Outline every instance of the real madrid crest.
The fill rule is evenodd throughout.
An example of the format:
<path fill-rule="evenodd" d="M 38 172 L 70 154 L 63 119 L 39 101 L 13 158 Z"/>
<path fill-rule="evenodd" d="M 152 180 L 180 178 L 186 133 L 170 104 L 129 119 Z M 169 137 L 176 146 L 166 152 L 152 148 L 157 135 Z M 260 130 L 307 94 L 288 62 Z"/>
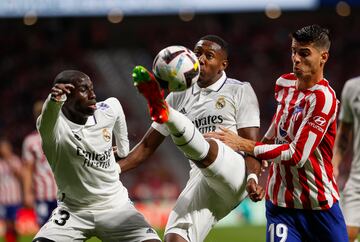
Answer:
<path fill-rule="evenodd" d="M 221 109 L 224 108 L 226 103 L 225 98 L 224 96 L 220 96 L 217 100 L 215 104 L 215 106 L 217 109 Z"/>
<path fill-rule="evenodd" d="M 106 128 L 102 129 L 102 131 L 103 137 L 106 142 L 109 142 L 111 139 L 111 134 L 107 128 Z"/>

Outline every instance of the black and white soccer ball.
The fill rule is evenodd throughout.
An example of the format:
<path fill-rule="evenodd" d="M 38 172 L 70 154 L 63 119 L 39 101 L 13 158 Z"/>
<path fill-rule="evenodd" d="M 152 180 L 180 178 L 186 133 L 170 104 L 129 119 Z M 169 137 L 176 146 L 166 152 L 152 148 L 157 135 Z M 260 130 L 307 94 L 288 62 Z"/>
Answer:
<path fill-rule="evenodd" d="M 182 91 L 190 87 L 198 80 L 200 73 L 200 65 L 198 59 L 194 53 L 186 47 L 180 46 L 169 46 L 158 53 L 153 62 L 153 72 L 155 76 L 160 82 L 164 82 L 168 84 L 169 91 Z"/>

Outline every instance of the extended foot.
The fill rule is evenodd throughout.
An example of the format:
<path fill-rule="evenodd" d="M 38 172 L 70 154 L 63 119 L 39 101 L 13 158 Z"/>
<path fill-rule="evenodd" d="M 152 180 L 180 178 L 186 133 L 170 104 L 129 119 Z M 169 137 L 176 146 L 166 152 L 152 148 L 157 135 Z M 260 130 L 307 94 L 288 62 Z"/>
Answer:
<path fill-rule="evenodd" d="M 134 85 L 142 95 L 146 98 L 150 112 L 151 119 L 158 123 L 162 123 L 167 122 L 168 118 L 168 109 L 167 104 L 164 98 L 164 93 L 160 88 L 158 83 L 153 74 L 148 71 L 145 67 L 141 66 L 136 66 L 133 70 L 132 74 Z"/>

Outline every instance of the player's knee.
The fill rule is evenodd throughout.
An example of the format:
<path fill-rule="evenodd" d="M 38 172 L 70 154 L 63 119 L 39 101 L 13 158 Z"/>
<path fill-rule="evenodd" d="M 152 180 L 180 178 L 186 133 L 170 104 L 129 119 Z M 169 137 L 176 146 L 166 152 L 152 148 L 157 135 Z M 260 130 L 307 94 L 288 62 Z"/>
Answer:
<path fill-rule="evenodd" d="M 184 239 L 184 238 L 177 234 L 173 233 L 168 233 L 170 234 L 166 234 L 165 237 L 164 241 L 167 242 L 186 242 L 188 241 Z"/>
<path fill-rule="evenodd" d="M 55 241 L 42 237 L 36 237 L 38 238 L 34 238 L 32 242 L 55 242 Z"/>
<path fill-rule="evenodd" d="M 356 241 L 358 236 L 359 230 L 359 228 L 357 227 L 353 227 L 347 226 L 347 230 L 349 239 L 350 242 Z"/>
<path fill-rule="evenodd" d="M 211 139 L 206 139 L 209 144 L 209 149 L 207 154 L 205 158 L 199 161 L 194 161 L 195 164 L 200 168 L 205 168 L 212 164 L 216 159 L 218 154 L 218 145 L 215 140 Z"/>

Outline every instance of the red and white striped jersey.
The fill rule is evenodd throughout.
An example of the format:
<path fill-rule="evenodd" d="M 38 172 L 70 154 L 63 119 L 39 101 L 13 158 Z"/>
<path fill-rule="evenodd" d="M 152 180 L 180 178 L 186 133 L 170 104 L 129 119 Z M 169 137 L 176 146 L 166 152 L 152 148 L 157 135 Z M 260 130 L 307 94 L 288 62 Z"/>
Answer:
<path fill-rule="evenodd" d="M 34 165 L 33 180 L 33 185 L 36 199 L 40 201 L 52 201 L 56 200 L 57 196 L 57 188 L 53 173 L 49 164 L 46 158 L 42 149 L 41 142 L 41 138 L 38 132 L 34 131 L 25 137 L 23 144 L 22 151 L 22 155 L 23 161 Z"/>
<path fill-rule="evenodd" d="M 328 81 L 324 79 L 309 89 L 301 90 L 296 89 L 297 78 L 292 74 L 287 74 L 282 76 L 277 80 L 275 88 L 275 96 L 278 106 L 271 125 L 265 137 L 274 140 L 274 144 L 267 144 L 257 143 L 254 151 L 255 157 L 265 160 L 271 161 L 267 185 L 266 197 L 275 205 L 288 208 L 311 209 L 317 210 L 330 208 L 339 198 L 338 188 L 333 173 L 332 161 L 333 148 L 336 132 L 336 116 L 338 104 L 334 90 L 329 85 Z"/>
<path fill-rule="evenodd" d="M 8 160 L 0 159 L 0 205 L 14 205 L 22 203 L 22 196 L 21 183 L 19 178 L 15 175 L 15 171 L 19 172 L 21 168 L 21 162 L 20 158 L 14 155 Z"/>

